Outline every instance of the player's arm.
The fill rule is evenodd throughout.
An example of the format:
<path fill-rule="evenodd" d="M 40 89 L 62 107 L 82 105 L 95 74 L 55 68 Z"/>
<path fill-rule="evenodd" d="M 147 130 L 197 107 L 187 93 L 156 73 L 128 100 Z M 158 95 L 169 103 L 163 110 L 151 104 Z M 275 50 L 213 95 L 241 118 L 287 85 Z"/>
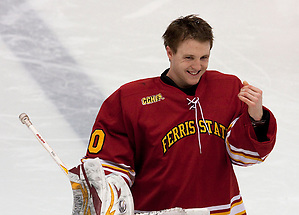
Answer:
<path fill-rule="evenodd" d="M 252 86 L 245 82 L 243 86 L 240 82 L 240 90 L 238 93 L 239 104 L 236 104 L 241 112 L 236 113 L 235 117 L 228 127 L 227 134 L 225 141 L 227 150 L 232 162 L 237 165 L 248 166 L 263 162 L 272 150 L 274 146 L 276 139 L 277 126 L 275 118 L 271 111 L 262 105 L 262 91 L 256 87 Z M 266 121 L 267 123 L 263 125 L 259 125 L 265 118 L 269 118 Z"/>
<path fill-rule="evenodd" d="M 248 111 L 254 130 L 257 137 L 258 141 L 263 142 L 268 140 L 267 136 L 268 126 L 269 126 L 270 114 L 266 109 L 263 109 L 262 102 L 262 96 L 263 92 L 260 89 L 248 84 L 248 82 L 244 81 L 243 84 L 244 86 L 242 87 L 238 96 L 240 100 L 248 105 Z"/>

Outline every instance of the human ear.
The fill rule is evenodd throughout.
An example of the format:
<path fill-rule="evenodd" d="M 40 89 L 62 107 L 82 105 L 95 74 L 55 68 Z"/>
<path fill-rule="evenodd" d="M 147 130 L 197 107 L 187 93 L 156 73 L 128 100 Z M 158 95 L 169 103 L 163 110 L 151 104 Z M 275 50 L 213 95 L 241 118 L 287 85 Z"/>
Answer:
<path fill-rule="evenodd" d="M 174 54 L 172 50 L 169 46 L 166 46 L 166 52 L 169 59 L 171 61 L 172 58 Z"/>

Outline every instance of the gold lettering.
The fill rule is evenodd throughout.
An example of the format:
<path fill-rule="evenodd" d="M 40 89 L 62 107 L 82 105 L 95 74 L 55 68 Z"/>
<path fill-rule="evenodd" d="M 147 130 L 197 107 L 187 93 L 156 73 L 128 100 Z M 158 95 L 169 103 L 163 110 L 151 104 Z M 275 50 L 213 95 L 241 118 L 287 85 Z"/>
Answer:
<path fill-rule="evenodd" d="M 214 122 L 210 120 L 205 120 L 206 124 L 207 124 L 209 129 L 209 133 L 212 134 L 211 124 Z"/>
<path fill-rule="evenodd" d="M 193 134 L 195 134 L 196 130 L 194 125 L 194 121 L 192 120 L 190 121 L 189 121 L 190 135 Z"/>
<path fill-rule="evenodd" d="M 221 131 L 222 137 L 221 135 L 222 139 L 225 139 L 225 134 L 227 129 L 226 128 L 226 127 L 220 124 L 218 125 L 220 126 L 222 133 Z"/>
<path fill-rule="evenodd" d="M 165 140 L 166 140 L 166 136 L 164 136 L 162 140 L 163 151 L 164 155 L 167 151 Z"/>
<path fill-rule="evenodd" d="M 207 131 L 206 127 L 203 120 L 199 120 L 199 127 L 201 128 L 200 132 L 202 133 L 206 133 Z"/>
<path fill-rule="evenodd" d="M 164 99 L 164 98 L 160 92 L 159 94 L 145 97 L 141 99 L 142 105 L 145 105 L 155 103 L 160 101 Z"/>
<path fill-rule="evenodd" d="M 166 135 L 162 138 L 161 142 L 162 142 L 163 153 L 165 154 L 169 149 L 171 147 L 182 138 L 192 135 L 196 133 L 196 129 L 195 122 L 194 120 L 190 120 L 179 124 L 166 133 Z M 227 129 L 226 127 L 222 125 L 215 121 L 209 120 L 205 120 L 205 123 L 203 120 L 199 120 L 198 125 L 200 129 L 200 133 L 207 133 L 209 130 L 209 133 L 219 137 L 225 140 L 225 136 Z M 156 102 L 159 100 L 158 95 L 155 97 L 150 97 L 154 100 L 149 100 L 146 102 Z"/>
<path fill-rule="evenodd" d="M 169 131 L 166 136 L 167 136 L 168 143 L 169 149 L 174 143 L 174 142 L 171 137 L 170 135 L 172 134 L 172 131 Z"/>
<path fill-rule="evenodd" d="M 151 103 L 152 103 L 156 102 L 156 96 L 151 96 Z"/>
<path fill-rule="evenodd" d="M 174 139 L 174 142 L 177 142 L 180 138 L 178 135 L 178 128 L 176 127 L 175 126 L 172 130 L 173 135 Z"/>
<path fill-rule="evenodd" d="M 188 137 L 189 133 L 189 122 L 187 122 L 189 121 L 185 122 L 185 126 L 187 134 Z"/>
<path fill-rule="evenodd" d="M 160 101 L 162 97 L 161 93 L 160 93 L 155 97 L 157 97 L 157 101 Z"/>
<path fill-rule="evenodd" d="M 180 138 L 184 138 L 182 137 L 187 136 L 184 130 L 185 130 L 184 124 L 182 123 L 178 125 L 179 130 L 180 134 Z"/>
<path fill-rule="evenodd" d="M 215 120 L 214 125 L 214 134 L 218 136 L 219 138 L 221 136 L 219 132 L 219 128 L 217 123 Z"/>

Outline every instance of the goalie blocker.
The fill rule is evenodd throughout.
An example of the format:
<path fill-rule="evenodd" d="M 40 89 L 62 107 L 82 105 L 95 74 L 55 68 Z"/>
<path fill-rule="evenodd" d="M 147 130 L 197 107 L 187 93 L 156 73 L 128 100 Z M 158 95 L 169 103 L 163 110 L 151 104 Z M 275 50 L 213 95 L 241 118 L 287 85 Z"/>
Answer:
<path fill-rule="evenodd" d="M 111 215 L 109 214 L 118 215 L 134 215 L 134 207 L 133 198 L 130 189 L 127 184 L 121 176 L 114 174 L 107 175 L 106 177 L 100 161 L 97 157 L 96 159 L 88 159 L 82 164 L 69 170 L 68 175 L 71 182 L 73 193 L 73 198 L 74 198 L 72 215 Z M 183 214 L 192 215 L 206 215 L 210 214 L 208 209 L 191 209 L 173 208 L 161 211 L 143 212 L 137 212 L 136 215 L 179 215 Z"/>

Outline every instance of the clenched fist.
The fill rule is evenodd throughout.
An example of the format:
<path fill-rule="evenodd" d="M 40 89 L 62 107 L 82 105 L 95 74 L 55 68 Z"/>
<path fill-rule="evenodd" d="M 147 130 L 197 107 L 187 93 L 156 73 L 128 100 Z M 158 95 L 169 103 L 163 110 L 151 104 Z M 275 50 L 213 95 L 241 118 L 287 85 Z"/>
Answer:
<path fill-rule="evenodd" d="M 258 88 L 251 85 L 246 81 L 244 81 L 243 84 L 244 85 L 241 89 L 239 94 L 238 95 L 239 99 L 248 105 L 248 112 L 251 117 L 256 121 L 257 121 L 261 120 L 263 115 L 262 100 L 262 95 L 263 91 Z"/>

